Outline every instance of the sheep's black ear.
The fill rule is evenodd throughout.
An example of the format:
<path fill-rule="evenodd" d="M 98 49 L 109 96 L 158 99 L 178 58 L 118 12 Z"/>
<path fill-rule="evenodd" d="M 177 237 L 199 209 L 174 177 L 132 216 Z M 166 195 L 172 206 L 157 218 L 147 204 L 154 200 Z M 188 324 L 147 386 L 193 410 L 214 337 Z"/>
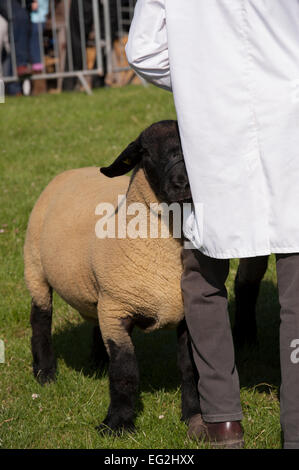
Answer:
<path fill-rule="evenodd" d="M 135 141 L 131 142 L 127 147 L 116 159 L 110 166 L 100 168 L 100 171 L 105 175 L 112 178 L 118 176 L 122 175 L 132 170 L 141 159 L 142 158 L 143 150 L 140 137 L 138 137 Z"/>

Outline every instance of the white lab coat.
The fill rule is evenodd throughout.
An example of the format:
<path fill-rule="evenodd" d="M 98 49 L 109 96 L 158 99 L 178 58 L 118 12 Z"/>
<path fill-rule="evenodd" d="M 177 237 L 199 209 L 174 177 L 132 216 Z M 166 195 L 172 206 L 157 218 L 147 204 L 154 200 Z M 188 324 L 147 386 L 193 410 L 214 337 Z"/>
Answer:
<path fill-rule="evenodd" d="M 195 207 L 195 217 L 191 214 L 185 226 L 185 234 L 202 253 L 214 258 L 238 258 L 280 253 L 299 252 L 299 0 L 137 0 L 126 50 L 129 63 L 139 75 L 158 86 L 173 91 L 184 155 Z"/>

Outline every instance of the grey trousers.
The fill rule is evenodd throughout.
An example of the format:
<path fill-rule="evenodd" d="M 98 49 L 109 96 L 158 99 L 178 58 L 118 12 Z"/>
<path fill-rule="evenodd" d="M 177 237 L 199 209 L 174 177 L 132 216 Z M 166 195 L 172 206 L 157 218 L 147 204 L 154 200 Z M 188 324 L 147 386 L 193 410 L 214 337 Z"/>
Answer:
<path fill-rule="evenodd" d="M 276 263 L 278 287 L 280 307 L 280 354 L 281 376 L 280 401 L 280 418 L 284 439 L 284 448 L 289 449 L 299 449 L 299 254 L 279 255 L 276 256 Z"/>
<path fill-rule="evenodd" d="M 229 271 L 229 260 L 216 259 L 205 256 L 197 250 L 183 249 L 182 256 L 184 269 L 181 283 L 186 319 L 191 338 L 194 361 L 199 374 L 198 388 L 203 419 L 208 422 L 234 421 L 242 419 L 242 411 L 240 401 L 240 391 L 238 375 L 235 364 L 234 349 L 228 311 L 227 293 L 225 284 Z M 288 254 L 286 255 L 276 255 L 276 259 L 279 299 L 281 307 L 280 348 L 281 373 L 282 379 L 280 399 L 281 413 L 281 423 L 284 436 L 284 448 L 299 448 L 299 364 L 297 360 L 295 343 L 299 347 L 299 254 Z"/>

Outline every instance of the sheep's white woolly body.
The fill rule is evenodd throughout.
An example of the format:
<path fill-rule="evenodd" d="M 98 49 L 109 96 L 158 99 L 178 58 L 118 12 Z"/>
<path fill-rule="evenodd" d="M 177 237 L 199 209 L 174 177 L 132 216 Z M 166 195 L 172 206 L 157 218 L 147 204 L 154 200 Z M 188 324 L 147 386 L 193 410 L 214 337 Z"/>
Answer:
<path fill-rule="evenodd" d="M 68 171 L 56 177 L 47 187 L 41 195 L 34 208 L 29 221 L 24 251 L 25 257 L 25 276 L 27 285 L 36 304 L 45 309 L 50 305 L 49 285 L 69 304 L 77 310 L 85 319 L 96 320 L 98 315 L 102 334 L 105 344 L 110 338 L 119 344 L 128 340 L 123 335 L 123 319 L 132 316 L 137 324 L 148 332 L 158 328 L 175 326 L 183 317 L 183 308 L 180 285 L 182 269 L 180 256 L 181 248 L 180 241 L 172 238 L 142 239 L 96 238 L 95 226 L 100 217 L 94 214 L 96 206 L 102 202 L 110 202 L 116 207 L 118 194 L 127 194 L 127 205 L 133 202 L 141 202 L 147 204 L 147 215 L 149 219 L 149 203 L 158 202 L 145 177 L 142 168 L 134 173 L 128 190 L 129 177 L 125 176 L 110 179 L 99 173 L 98 168 L 83 168 Z"/>

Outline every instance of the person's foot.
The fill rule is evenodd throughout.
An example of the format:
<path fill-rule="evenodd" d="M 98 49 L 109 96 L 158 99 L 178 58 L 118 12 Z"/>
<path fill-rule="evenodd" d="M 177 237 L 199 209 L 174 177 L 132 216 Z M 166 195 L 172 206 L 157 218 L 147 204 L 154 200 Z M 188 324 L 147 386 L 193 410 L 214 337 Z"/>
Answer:
<path fill-rule="evenodd" d="M 43 64 L 41 63 L 35 63 L 33 64 L 32 65 L 32 69 L 33 73 L 39 74 L 37 73 L 42 73 L 43 69 Z"/>
<path fill-rule="evenodd" d="M 17 67 L 17 73 L 19 77 L 23 77 L 26 76 L 31 75 L 32 72 L 31 67 L 30 67 L 27 65 L 21 65 Z"/>
<path fill-rule="evenodd" d="M 234 421 L 211 423 L 204 422 L 200 414 L 197 414 L 192 417 L 189 422 L 188 433 L 188 437 L 198 441 L 209 442 L 213 448 L 218 448 L 235 449 L 244 447 L 243 430 L 240 421 Z"/>

